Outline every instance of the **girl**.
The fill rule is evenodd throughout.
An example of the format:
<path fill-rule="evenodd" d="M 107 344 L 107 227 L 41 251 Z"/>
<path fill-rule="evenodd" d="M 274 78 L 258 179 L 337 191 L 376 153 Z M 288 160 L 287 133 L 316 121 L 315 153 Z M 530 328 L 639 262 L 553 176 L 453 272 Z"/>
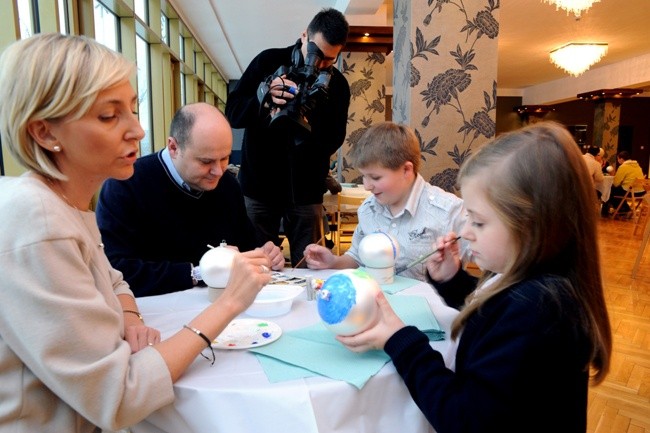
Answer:
<path fill-rule="evenodd" d="M 377 296 L 380 312 L 377 323 L 370 329 L 355 336 L 337 338 L 353 351 L 384 349 L 390 356 L 416 402 L 438 433 L 459 432 L 585 432 L 586 426 L 587 389 L 590 376 L 595 384 L 601 382 L 608 371 L 611 348 L 611 336 L 600 274 L 596 225 L 597 216 L 593 206 L 593 191 L 578 147 L 566 129 L 555 123 L 541 123 L 499 137 L 479 150 L 461 167 L 458 178 L 468 218 L 460 234 L 468 242 L 475 261 L 485 273 L 478 282 L 460 268 L 457 244 L 452 242 L 457 234 L 451 233 L 439 239 L 438 245 L 442 250 L 427 260 L 427 267 L 441 296 L 452 306 L 463 307 L 450 329 L 456 356 L 446 367 L 442 355 L 431 348 L 425 335 L 413 327 L 404 325 L 391 309 L 382 293 Z"/>

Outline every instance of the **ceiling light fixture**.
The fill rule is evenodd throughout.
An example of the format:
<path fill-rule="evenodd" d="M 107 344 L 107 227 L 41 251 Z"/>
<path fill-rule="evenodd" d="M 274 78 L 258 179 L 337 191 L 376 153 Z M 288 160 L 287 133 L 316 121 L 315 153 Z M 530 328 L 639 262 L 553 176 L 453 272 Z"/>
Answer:
<path fill-rule="evenodd" d="M 596 63 L 600 61 L 603 56 L 607 53 L 608 47 L 607 43 L 570 43 L 550 52 L 550 59 L 553 64 L 576 77 L 583 73 Z"/>
<path fill-rule="evenodd" d="M 556 10 L 561 8 L 566 10 L 567 14 L 572 13 L 578 18 L 579 18 L 582 12 L 587 10 L 592 7 L 593 3 L 599 2 L 601 0 L 542 0 L 546 3 L 556 6 Z"/>

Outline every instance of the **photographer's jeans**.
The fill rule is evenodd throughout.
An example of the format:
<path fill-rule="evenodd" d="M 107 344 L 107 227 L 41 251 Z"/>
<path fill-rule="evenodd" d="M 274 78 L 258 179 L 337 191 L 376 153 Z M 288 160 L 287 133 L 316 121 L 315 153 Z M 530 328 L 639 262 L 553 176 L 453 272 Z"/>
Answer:
<path fill-rule="evenodd" d="M 280 205 L 263 203 L 245 196 L 246 211 L 256 230 L 256 236 L 260 245 L 270 240 L 276 244 L 280 244 L 279 234 L 281 226 L 290 246 L 291 263 L 294 267 L 303 257 L 303 253 L 307 245 L 314 243 L 320 238 L 321 228 L 323 224 L 323 209 L 322 204 L 302 205 Z"/>

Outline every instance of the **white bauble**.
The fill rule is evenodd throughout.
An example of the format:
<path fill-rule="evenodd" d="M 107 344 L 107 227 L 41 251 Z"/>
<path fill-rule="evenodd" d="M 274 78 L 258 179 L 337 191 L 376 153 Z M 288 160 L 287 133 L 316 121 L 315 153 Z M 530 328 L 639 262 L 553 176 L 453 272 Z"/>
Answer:
<path fill-rule="evenodd" d="M 325 280 L 317 296 L 318 313 L 327 328 L 337 335 L 353 335 L 363 331 L 371 325 L 375 319 L 378 307 L 375 298 L 377 293 L 381 290 L 378 283 L 366 272 L 362 269 L 346 269 L 335 273 Z"/>
<path fill-rule="evenodd" d="M 374 232 L 363 237 L 359 245 L 359 256 L 364 266 L 372 268 L 385 268 L 394 266 L 396 260 L 399 253 L 399 247 L 397 241 L 389 234 L 382 232 Z"/>
<path fill-rule="evenodd" d="M 390 235 L 383 232 L 377 232 L 367 235 L 362 239 L 359 245 L 359 256 L 363 264 L 369 273 L 381 284 L 391 284 L 394 280 L 394 268 L 397 257 L 399 253 L 399 247 L 397 241 Z"/>
<path fill-rule="evenodd" d="M 230 277 L 233 260 L 238 253 L 235 249 L 229 248 L 223 242 L 219 247 L 212 248 L 205 253 L 200 260 L 199 264 L 201 271 L 201 278 L 209 287 L 216 288 L 225 288 Z"/>

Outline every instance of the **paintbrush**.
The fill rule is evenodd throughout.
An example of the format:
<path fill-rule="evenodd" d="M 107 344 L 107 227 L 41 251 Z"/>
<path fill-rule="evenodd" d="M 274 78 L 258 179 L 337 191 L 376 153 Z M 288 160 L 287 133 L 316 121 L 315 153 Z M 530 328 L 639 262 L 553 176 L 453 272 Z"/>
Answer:
<path fill-rule="evenodd" d="M 304 255 L 302 259 L 292 268 L 292 271 L 296 271 L 294 270 L 299 267 L 306 259 L 306 255 Z M 325 237 L 325 235 L 324 235 L 314 243 L 319 244 Z"/>
<path fill-rule="evenodd" d="M 416 265 L 421 263 L 427 259 L 432 255 L 438 252 L 443 250 L 443 248 L 438 248 L 429 253 L 420 256 L 416 259 L 407 265 L 405 269 L 403 270 L 408 270 Z M 450 245 L 456 242 L 461 239 L 461 236 L 459 236 L 454 239 L 450 241 L 448 245 Z"/>

